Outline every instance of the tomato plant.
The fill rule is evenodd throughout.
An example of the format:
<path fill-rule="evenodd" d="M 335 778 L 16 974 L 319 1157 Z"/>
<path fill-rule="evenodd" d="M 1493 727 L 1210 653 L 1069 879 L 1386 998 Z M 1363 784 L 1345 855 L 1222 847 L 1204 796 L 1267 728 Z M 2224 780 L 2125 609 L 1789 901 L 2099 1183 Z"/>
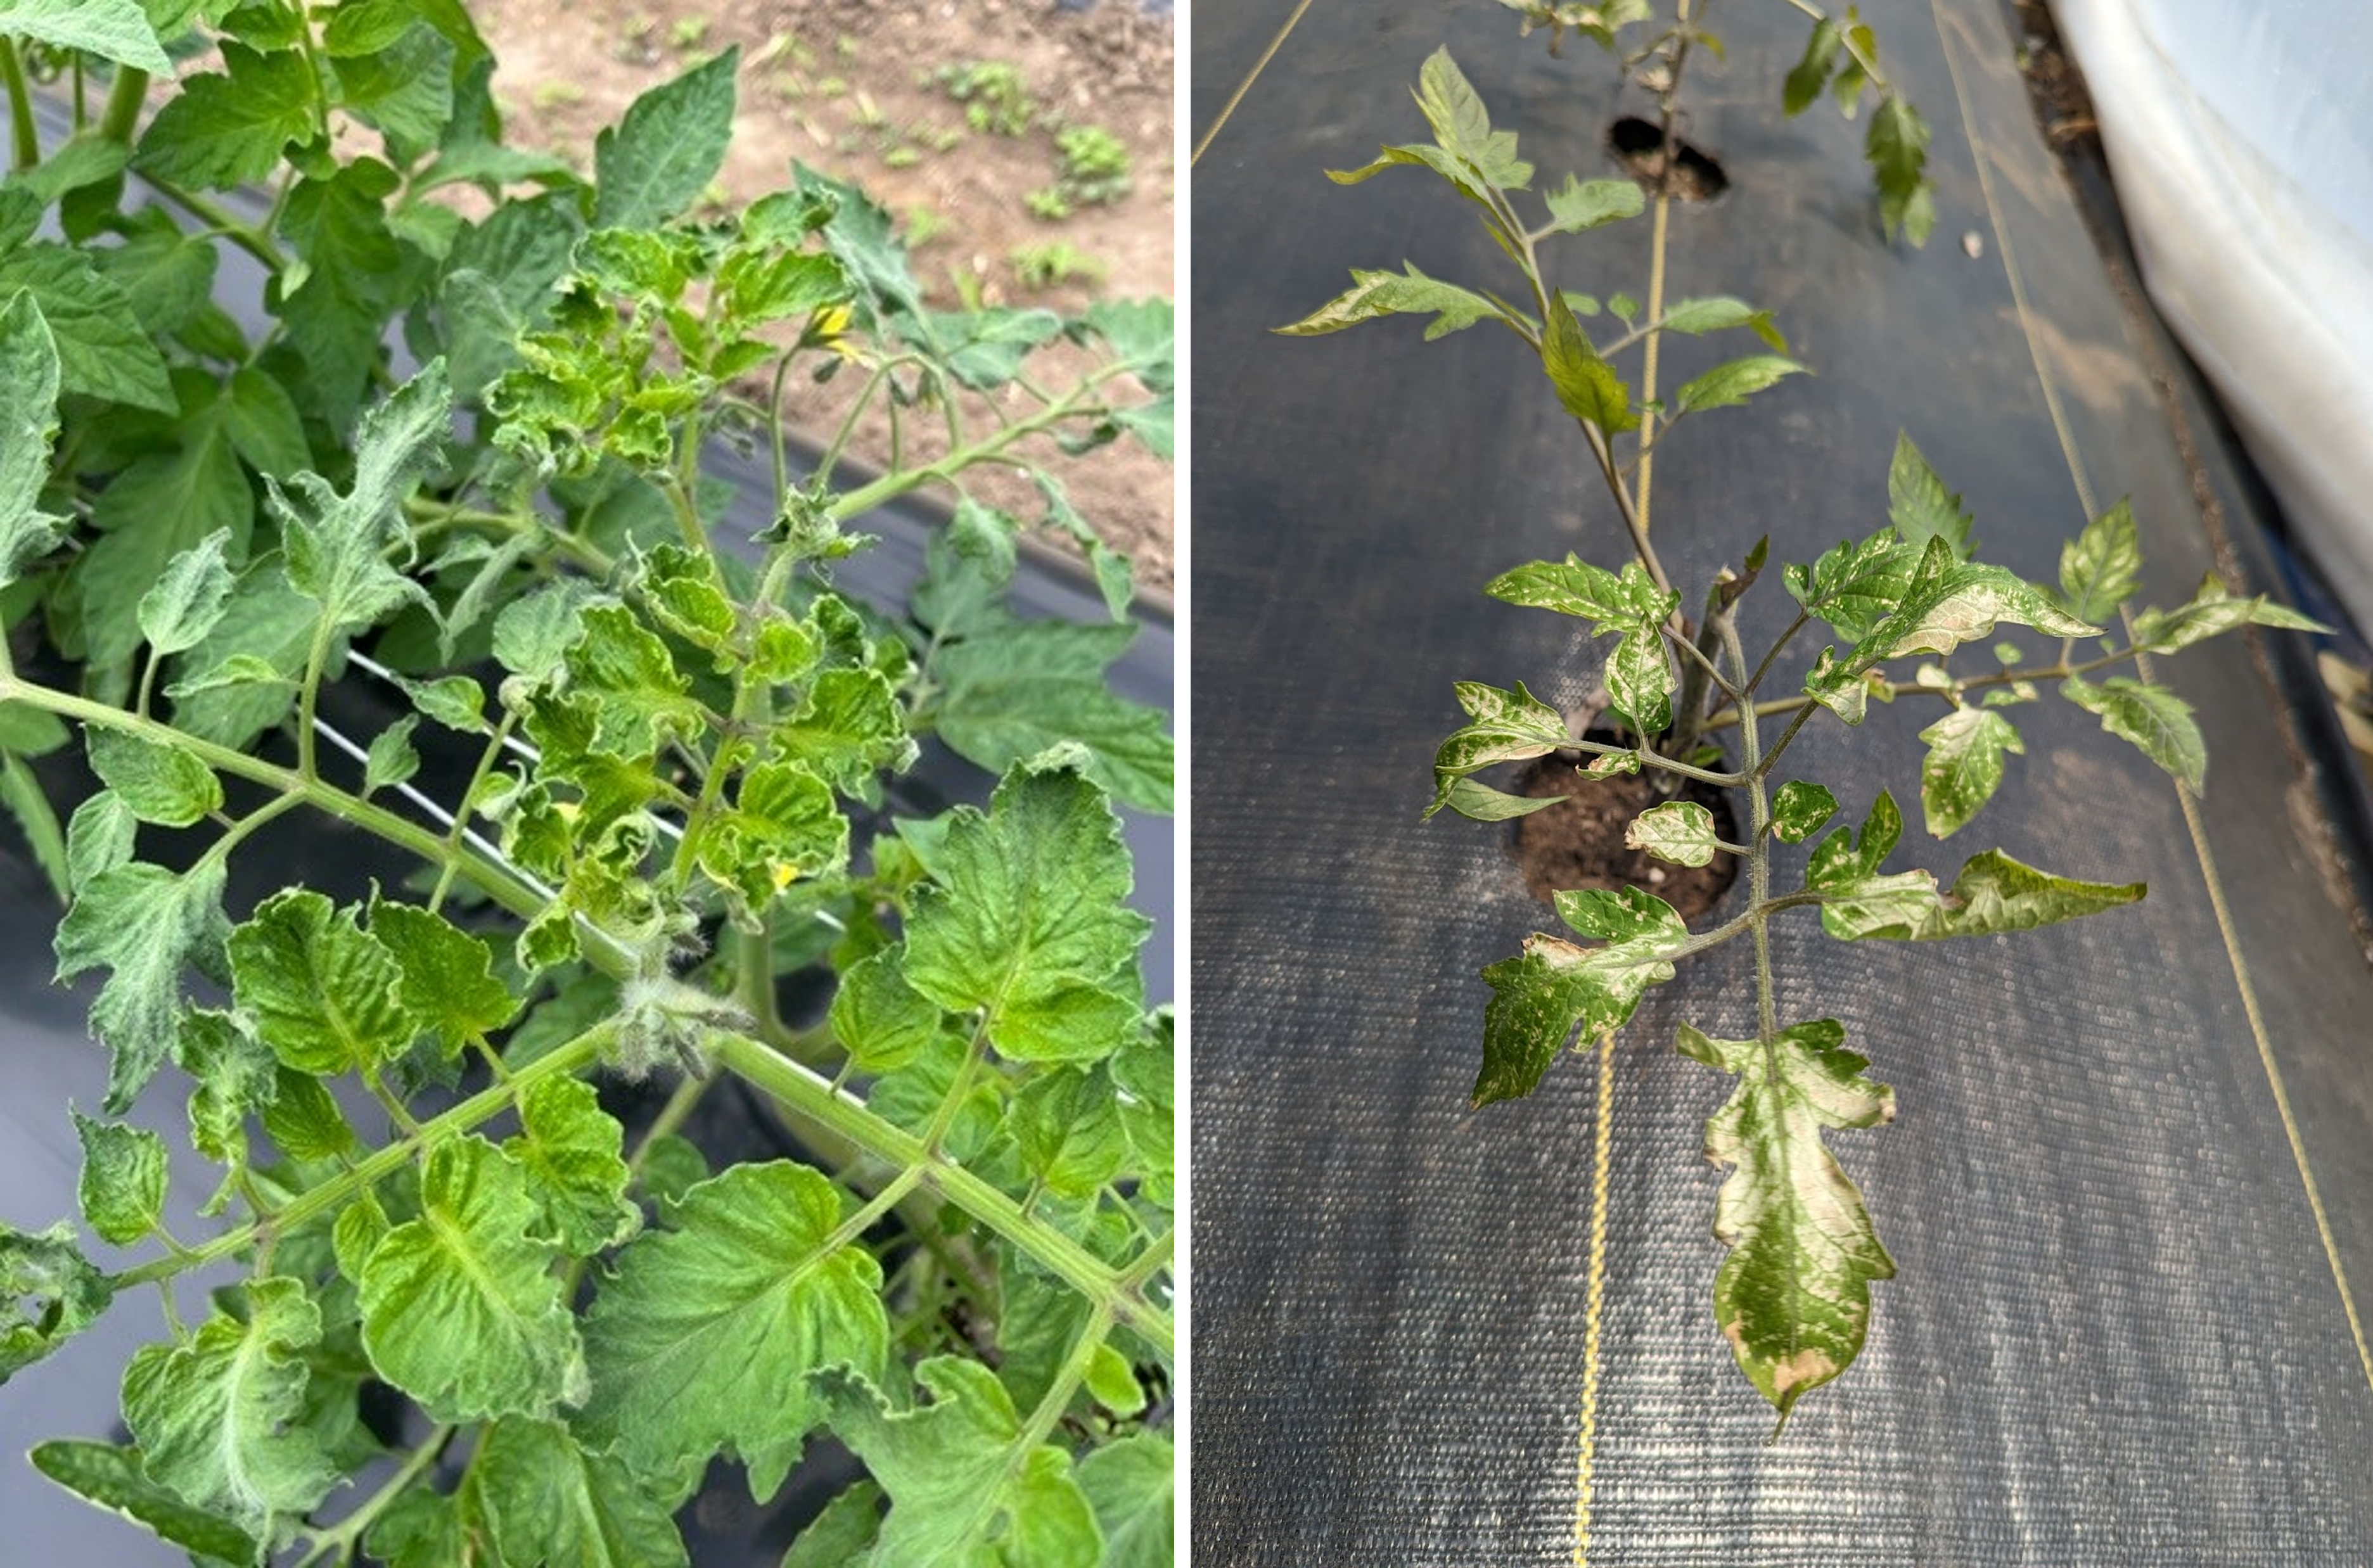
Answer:
<path fill-rule="evenodd" d="M 675 1514 L 721 1457 L 766 1500 L 827 1434 L 866 1467 L 790 1550 L 790 1563 L 1146 1563 L 1170 1561 L 1171 1017 L 1147 1002 L 1116 801 L 1166 811 L 1173 784 L 1167 718 L 1115 696 L 1105 672 L 1132 638 L 1128 563 L 1099 543 L 1044 461 L 1120 439 L 1170 450 L 1171 307 L 1103 302 L 1083 314 L 930 309 L 885 214 L 859 190 L 796 165 L 780 193 L 698 216 L 732 132 L 737 57 L 730 50 L 649 91 L 596 145 L 590 171 L 503 142 L 487 50 L 461 4 L 6 0 L 0 7 L 17 170 L 0 188 L 0 780 L 59 898 L 58 975 L 98 977 L 89 1026 L 113 1064 L 101 1114 L 80 1116 L 82 1227 L 0 1228 L 0 1382 L 52 1354 L 130 1292 L 158 1292 L 171 1332 L 123 1369 L 124 1445 L 64 1435 L 33 1454 L 45 1475 L 208 1562 L 684 1563 Z M 906 603 L 870 605 L 836 586 L 869 512 L 931 486 L 958 497 Z M 1110 619 L 1087 626 L 1016 615 L 1017 545 L 1033 531 L 1069 536 L 1087 556 Z M 266 860 L 276 820 L 329 817 L 414 869 L 355 898 L 332 871 Z M 801 1157 L 736 1160 L 682 1136 L 702 1097 L 733 1082 L 767 1098 Z M 886 788 L 933 739 L 999 779 L 986 804 L 915 816 Z M 766 453 L 766 527 L 744 547 L 704 458 L 724 441 Z M 802 453 L 772 412 L 793 374 L 853 388 L 836 438 Z M 395 691 L 406 711 L 374 735 L 348 735 L 322 701 L 343 681 Z M 985 464 L 1033 473 L 1046 511 L 1026 522 L 964 494 Z M 197 1232 L 167 1228 L 168 1164 L 198 1159 L 217 1172 Z M 858 475 L 843 454 L 869 410 L 889 417 L 890 466 Z M 659 1075 L 676 1086 L 631 1135 L 609 1086 Z M 72 93 L 76 131 L 42 147 L 33 81 Z M 78 739 L 99 788 L 62 813 L 54 761 Z M 123 1113 L 186 1099 L 187 1153 Z M 226 901 L 234 862 L 289 884 L 241 907 Z M 785 978 L 823 969 L 830 1005 L 787 1008 Z M 374 1388 L 403 1397 L 397 1440 L 362 1413 Z M 152 76 L 203 53 L 142 125 Z M 253 298 L 227 283 L 226 247 L 262 269 Z"/>
<path fill-rule="evenodd" d="M 1403 164 L 1430 170 L 1469 204 L 1523 284 L 1513 298 L 1407 269 L 1353 272 L 1354 287 L 1282 333 L 1319 335 L 1398 313 L 1429 317 L 1428 338 L 1489 322 L 1522 339 L 1576 427 L 1631 547 L 1619 571 L 1572 556 L 1515 566 L 1485 587 L 1497 600 L 1582 619 L 1591 638 L 1614 638 L 1602 677 L 1611 738 L 1592 739 L 1525 687 L 1460 682 L 1455 694 L 1469 720 L 1440 746 L 1430 808 L 1495 823 L 1554 806 L 1566 797 L 1510 794 L 1475 777 L 1502 762 L 1577 755 L 1573 788 L 1646 770 L 1670 797 L 1690 783 L 1739 800 L 1733 838 L 1704 802 L 1666 797 L 1631 820 L 1626 844 L 1668 863 L 1699 868 L 1727 855 L 1746 870 L 1745 908 L 1701 931 L 1646 887 L 1558 892 L 1565 935 L 1534 934 L 1517 954 L 1490 966 L 1476 1106 L 1529 1094 L 1569 1044 L 1597 1057 L 1603 1101 L 1617 1034 L 1681 960 L 1741 937 L 1755 950 L 1752 1035 L 1731 1040 L 1683 1024 L 1677 1050 L 1736 1082 L 1706 1127 L 1704 1152 L 1730 1172 L 1717 1200 L 1713 1233 L 1730 1248 L 1713 1284 L 1714 1318 L 1745 1375 L 1784 1420 L 1797 1399 L 1844 1372 L 1866 1340 L 1872 1284 L 1896 1271 L 1859 1190 L 1826 1144 L 1825 1132 L 1891 1121 L 1896 1103 L 1833 1018 L 1782 1019 L 1767 932 L 1773 919 L 1804 909 L 1839 941 L 1926 941 L 2028 930 L 2135 903 L 2144 886 L 2057 876 L 1990 848 L 1969 859 L 1948 886 L 1926 869 L 1885 870 L 1903 833 L 1900 808 L 1880 789 L 1856 828 L 1828 828 L 1841 804 L 1828 783 L 1778 773 L 1795 739 L 1822 715 L 1859 727 L 1874 703 L 1933 703 L 1918 792 L 1925 828 L 1939 840 L 1962 832 L 1996 793 L 2024 744 L 2012 714 L 2053 690 L 2196 792 L 2205 752 L 2189 706 L 2150 677 L 2150 661 L 2245 626 L 2320 629 L 2278 603 L 2234 594 L 2212 573 L 2184 604 L 2133 609 L 2142 559 L 2134 517 L 2122 500 L 2065 544 L 2055 583 L 2036 583 L 1977 558 L 1972 518 L 1908 437 L 1900 437 L 1887 479 L 1886 525 L 1776 573 L 1797 607 L 1772 644 L 1750 656 L 1739 631 L 1737 605 L 1774 565 L 1759 539 L 1706 584 L 1692 620 L 1650 535 L 1651 458 L 1692 437 L 1708 413 L 1744 404 L 1801 372 L 1771 313 L 1730 296 L 1665 299 L 1661 176 L 1650 301 L 1565 290 L 1543 261 L 1548 241 L 1641 216 L 1649 199 L 1635 181 L 1569 179 L 1541 191 L 1544 217 L 1522 210 L 1536 174 L 1445 50 L 1425 62 L 1415 96 L 1435 140 L 1385 149 L 1374 164 L 1329 177 L 1349 184 Z M 1764 350 L 1724 362 L 1656 398 L 1653 391 L 1660 336 L 1748 332 Z M 2002 639 L 1990 669 L 1952 669 L 1950 655 L 2015 626 L 2054 642 L 2040 657 Z M 1626 66 L 1662 60 L 1659 91 L 1670 95 L 1695 30 L 1682 18 Z M 1831 638 L 1807 663 L 1785 661 L 1798 636 L 1820 626 Z M 1597 10 L 1560 5 L 1540 19 L 1591 31 Z M 1892 212 L 1885 167 L 1880 199 L 1888 224 L 1918 231 L 1918 204 Z M 1824 19 L 1808 59 L 1826 60 L 1846 38 Z M 1644 392 L 1615 363 L 1638 349 Z M 1783 851 L 1811 844 L 1783 883 Z M 1616 324 L 1594 337 L 1582 322 L 1604 313 Z"/>

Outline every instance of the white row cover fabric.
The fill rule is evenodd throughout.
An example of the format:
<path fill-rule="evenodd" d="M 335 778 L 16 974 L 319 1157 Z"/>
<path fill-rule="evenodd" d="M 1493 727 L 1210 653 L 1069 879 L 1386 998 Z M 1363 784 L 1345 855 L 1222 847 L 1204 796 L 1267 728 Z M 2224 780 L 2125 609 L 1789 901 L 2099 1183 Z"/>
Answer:
<path fill-rule="evenodd" d="M 2052 0 L 2061 33 L 2090 91 L 2111 170 L 2149 292 L 2167 322 L 2212 380 L 2303 544 L 2362 628 L 2373 628 L 2373 95 L 2363 76 L 2373 43 L 2373 5 L 2276 0 Z"/>

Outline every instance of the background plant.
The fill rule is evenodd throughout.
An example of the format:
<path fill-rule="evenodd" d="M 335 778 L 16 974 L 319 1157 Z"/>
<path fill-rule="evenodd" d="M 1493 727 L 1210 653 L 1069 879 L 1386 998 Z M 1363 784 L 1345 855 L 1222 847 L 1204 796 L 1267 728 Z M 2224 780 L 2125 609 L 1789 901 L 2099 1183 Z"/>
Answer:
<path fill-rule="evenodd" d="M 2310 629 L 2315 624 L 2263 598 L 2233 596 L 2213 574 L 2186 604 L 2132 611 L 2142 560 L 2133 517 L 2121 501 L 2064 547 L 2056 584 L 2040 585 L 1975 558 L 1971 519 L 1907 438 L 1900 438 L 1888 479 L 1888 525 L 1779 573 L 1798 610 L 1772 645 L 1750 659 L 1737 630 L 1736 606 L 1768 568 L 1765 540 L 1713 578 L 1689 620 L 1649 537 L 1650 458 L 1690 416 L 1739 404 L 1800 370 L 1769 313 L 1727 295 L 1638 306 L 1619 293 L 1604 301 L 1617 327 L 1597 342 L 1580 324 L 1603 306 L 1550 280 L 1540 255 L 1545 240 L 1639 216 L 1645 200 L 1633 181 L 1569 179 L 1544 192 L 1545 221 L 1519 213 L 1535 176 L 1444 50 L 1425 62 L 1416 95 L 1435 141 L 1385 149 L 1374 164 L 1329 177 L 1350 184 L 1403 163 L 1430 169 L 1467 200 L 1526 284 L 1518 301 L 1405 270 L 1353 273 L 1354 287 L 1283 333 L 1319 335 L 1394 313 L 1430 316 L 1429 339 L 1490 321 L 1525 341 L 1578 427 L 1632 545 L 1619 572 L 1569 556 L 1515 567 L 1486 587 L 1503 602 L 1577 616 L 1615 642 L 1603 672 L 1607 717 L 1624 739 L 1591 741 L 1527 690 L 1462 682 L 1456 693 L 1471 721 L 1441 745 L 1431 806 L 1493 823 L 1564 800 L 1508 794 L 1474 778 L 1499 763 L 1580 753 L 1579 784 L 1648 769 L 1674 788 L 1689 781 L 1742 798 L 1736 842 L 1701 802 L 1666 799 L 1634 818 L 1628 844 L 1668 863 L 1701 867 L 1722 853 L 1745 862 L 1747 907 L 1719 926 L 1693 933 L 1670 905 L 1641 887 L 1557 894 L 1558 915 L 1584 944 L 1542 933 L 1482 975 L 1491 989 L 1475 1105 L 1527 1094 L 1570 1041 L 1597 1054 L 1603 1101 L 1617 1033 L 1680 960 L 1742 936 L 1755 945 L 1753 1036 L 1727 1040 L 1683 1024 L 1677 1048 L 1738 1082 L 1707 1125 L 1706 1153 L 1731 1170 L 1717 1204 L 1714 1234 L 1731 1248 L 1714 1283 L 1715 1317 L 1742 1370 L 1784 1420 L 1798 1398 L 1843 1372 L 1865 1341 L 1870 1284 L 1895 1272 L 1856 1188 L 1824 1143 L 1823 1130 L 1890 1121 L 1896 1104 L 1832 1018 L 1783 1023 L 1777 1012 L 1767 927 L 1789 909 L 1814 909 L 1835 939 L 1921 941 L 2026 930 L 2135 902 L 2144 886 L 2081 881 L 2036 870 L 1996 849 L 1971 856 L 1947 888 L 1927 870 L 1885 871 L 1903 828 L 1893 796 L 1879 790 L 1856 830 L 1840 826 L 1814 843 L 1789 888 L 1775 888 L 1780 847 L 1812 842 L 1841 809 L 1830 787 L 1777 774 L 1792 743 L 1820 710 L 1859 726 L 1871 701 L 1936 701 L 1919 790 L 1924 825 L 1939 839 L 1962 830 L 2001 787 L 2007 757 L 2025 749 L 2008 709 L 2042 699 L 2046 684 L 2197 791 L 2205 753 L 2187 704 L 2148 678 L 2148 660 L 2248 624 Z M 1773 350 L 1723 362 L 1654 402 L 1635 391 L 1614 361 L 1662 336 L 1745 330 Z M 2010 625 L 2059 639 L 2039 656 L 1999 641 L 1993 669 L 1954 671 L 1949 656 Z M 1834 636 L 1783 696 L 1783 654 L 1815 622 Z M 1736 756 L 1713 742 L 1735 729 Z"/>
<path fill-rule="evenodd" d="M 111 1267 L 71 1225 L 0 1231 L 0 1380 L 48 1356 L 128 1292 L 157 1288 L 173 1333 L 125 1369 L 126 1446 L 63 1437 L 34 1455 L 50 1477 L 208 1562 L 684 1562 L 672 1515 L 721 1456 L 771 1497 L 816 1435 L 838 1436 L 871 1470 L 792 1548 L 791 1562 L 1169 1560 L 1170 1015 L 1146 1007 L 1114 798 L 1166 810 L 1173 775 L 1165 719 L 1112 696 L 1103 672 L 1128 643 L 1129 577 L 1045 471 L 1028 523 L 963 497 L 967 476 L 1044 432 L 1075 451 L 1125 437 L 1168 450 L 1172 312 L 1164 303 L 1103 303 L 1086 314 L 928 310 L 886 216 L 858 190 L 797 167 L 788 189 L 713 222 L 685 218 L 722 163 L 736 101 L 731 52 L 646 95 L 596 146 L 592 179 L 501 142 L 485 45 L 458 6 L 155 6 L 0 5 L 0 30 L 105 95 L 64 143 L 43 148 L 22 70 L 6 70 L 18 172 L 0 187 L 0 727 L 6 800 L 67 906 L 56 937 L 61 977 L 102 976 L 90 1018 L 113 1063 L 104 1116 L 83 1119 L 83 1216 Z M 415 867 L 396 883 L 285 887 L 247 910 L 225 905 L 230 864 L 266 865 L 275 820 L 324 813 Z M 838 591 L 835 567 L 871 542 L 848 526 L 889 500 L 940 484 L 960 496 L 907 605 L 890 612 Z M 1020 535 L 1035 527 L 1081 541 L 1113 619 L 1094 626 L 1018 619 L 1009 604 Z M 808 1157 L 711 1166 L 678 1132 L 713 1084 L 739 1080 L 770 1098 Z M 219 1170 L 202 1236 L 165 1230 L 169 1141 L 113 1117 L 164 1094 L 187 1099 L 191 1153 Z M 933 737 L 1003 778 L 988 806 L 906 816 L 886 787 Z M 854 387 L 846 418 L 813 461 L 795 461 L 770 407 L 794 372 Z M 731 496 L 702 463 L 720 439 L 767 452 L 766 527 L 745 552 L 719 536 Z M 840 459 L 860 415 L 945 424 L 945 455 L 858 476 Z M 323 714 L 339 679 L 383 683 L 411 709 L 375 736 L 349 737 Z M 69 746 L 76 726 L 98 785 L 64 825 L 29 758 Z M 217 302 L 222 245 L 263 269 L 259 332 Z M 679 1084 L 631 1140 L 601 1086 L 661 1073 Z M 139 129 L 164 41 L 215 52 Z M 824 965 L 836 975 L 827 1015 L 785 1017 L 781 977 Z M 362 1391 L 383 1384 L 408 1400 L 398 1446 L 362 1421 Z M 426 749 L 473 759 L 447 802 L 417 785 Z M 1090 369 L 1058 382 L 1036 356 L 1060 341 L 1093 350 Z M 1000 393 L 995 428 L 967 428 L 957 391 Z"/>

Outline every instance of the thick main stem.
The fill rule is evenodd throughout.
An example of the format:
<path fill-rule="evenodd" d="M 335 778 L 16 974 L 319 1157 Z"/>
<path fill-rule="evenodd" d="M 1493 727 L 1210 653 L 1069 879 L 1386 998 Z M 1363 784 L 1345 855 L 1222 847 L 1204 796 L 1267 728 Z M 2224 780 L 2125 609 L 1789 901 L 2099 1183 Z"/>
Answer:
<path fill-rule="evenodd" d="M 1742 710 L 1740 730 L 1750 808 L 1750 829 L 1748 841 L 1750 886 L 1750 912 L 1757 968 L 1759 1036 L 1769 1052 L 1777 1033 L 1776 1010 L 1765 911 L 1769 896 L 1770 817 L 1763 780 L 1764 760 L 1759 748 L 1756 718 L 1751 703 Z M 1725 616 L 1719 618 L 1724 654 L 1735 672 L 1736 683 L 1743 686 L 1749 678 L 1734 621 Z"/>
<path fill-rule="evenodd" d="M 18 46 L 13 39 L 0 34 L 0 83 L 5 83 L 12 123 L 13 167 L 19 170 L 32 170 L 41 160 L 38 127 L 33 114 L 30 88 Z"/>

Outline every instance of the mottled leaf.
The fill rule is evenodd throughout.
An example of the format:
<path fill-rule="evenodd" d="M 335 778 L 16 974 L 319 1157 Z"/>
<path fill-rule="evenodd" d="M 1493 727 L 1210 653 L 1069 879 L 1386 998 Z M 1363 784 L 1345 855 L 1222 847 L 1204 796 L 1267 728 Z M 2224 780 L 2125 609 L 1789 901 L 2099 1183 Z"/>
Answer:
<path fill-rule="evenodd" d="M 1625 842 L 1630 848 L 1644 851 L 1654 859 L 1679 865 L 1702 866 L 1711 863 L 1718 844 L 1714 820 L 1708 808 L 1694 802 L 1676 801 L 1654 806 L 1640 813 L 1627 827 Z"/>
<path fill-rule="evenodd" d="M 1681 1053 L 1740 1080 L 1731 1097 L 1706 1123 L 1705 1154 L 1717 1165 L 1732 1167 L 1717 1202 L 1713 1235 L 1731 1249 L 1716 1277 L 1715 1317 L 1743 1372 L 1785 1420 L 1798 1398 L 1843 1372 L 1863 1348 L 1869 1319 L 1869 1283 L 1894 1276 L 1894 1263 L 1877 1238 L 1859 1191 L 1823 1141 L 1822 1129 L 1876 1127 L 1894 1117 L 1893 1092 L 1864 1076 L 1866 1059 L 1844 1048 L 1844 1026 L 1827 1018 L 1782 1029 L 1768 1042 L 1715 1039 L 1684 1024 L 1677 1043 Z"/>
<path fill-rule="evenodd" d="M 277 1540 L 288 1534 L 294 1519 L 325 1498 L 338 1476 L 312 1433 L 298 1421 L 309 1375 L 305 1355 L 322 1338 L 321 1312 L 298 1280 L 274 1277 L 247 1285 L 244 1318 L 218 1312 L 182 1344 L 146 1346 L 134 1356 L 123 1376 L 124 1418 L 144 1455 L 146 1474 L 193 1504 L 228 1518 L 259 1539 Z"/>
<path fill-rule="evenodd" d="M 2005 752 L 2024 755 L 2024 743 L 2016 730 L 1993 708 L 1958 708 L 1921 731 L 1919 738 L 1930 747 L 1922 769 L 1922 802 L 1928 832 L 1939 838 L 1948 837 L 1968 823 L 1991 798 L 2003 779 Z"/>
<path fill-rule="evenodd" d="M 2198 793 L 2204 787 L 2206 758 L 2204 743 L 2189 704 L 2168 689 L 2126 676 L 2112 677 L 2097 685 L 2074 676 L 2063 682 L 2061 690 L 2068 700 L 2099 717 L 2105 731 L 2133 744 L 2158 766 Z"/>
<path fill-rule="evenodd" d="M 1489 966 L 1481 973 L 1494 993 L 1485 1018 L 1484 1062 L 1471 1098 L 1475 1106 L 1529 1094 L 1559 1051 L 1580 1031 L 1589 1042 L 1628 1022 L 1647 987 L 1673 977 L 1671 955 L 1689 939 L 1686 925 L 1669 905 L 1641 888 L 1559 893 L 1556 901 L 1560 914 L 1578 933 L 1601 940 L 1602 945 L 1587 948 L 1538 932 L 1526 939 L 1522 955 Z"/>

